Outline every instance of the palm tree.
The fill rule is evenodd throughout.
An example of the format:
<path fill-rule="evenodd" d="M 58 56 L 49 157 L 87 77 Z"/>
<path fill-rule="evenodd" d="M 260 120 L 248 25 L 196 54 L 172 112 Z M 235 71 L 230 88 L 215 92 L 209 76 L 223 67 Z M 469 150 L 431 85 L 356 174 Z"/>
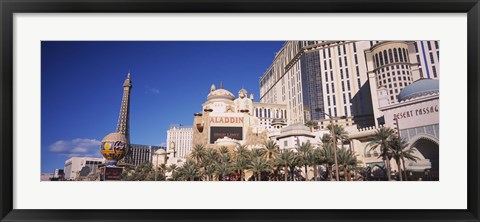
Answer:
<path fill-rule="evenodd" d="M 213 178 L 214 173 L 215 175 L 217 162 L 219 160 L 220 156 L 220 154 L 216 149 L 212 148 L 207 148 L 202 163 L 203 168 L 205 177 L 206 177 L 206 180 L 212 180 Z"/>
<path fill-rule="evenodd" d="M 308 161 L 312 160 L 311 156 L 313 155 L 313 148 L 312 144 L 308 141 L 305 143 L 303 143 L 296 148 L 297 152 L 298 152 L 299 164 L 304 166 L 305 174 L 305 179 L 308 180 L 308 173 L 307 168 L 309 165 L 313 165 Z"/>
<path fill-rule="evenodd" d="M 388 127 L 380 127 L 382 128 L 376 130 L 373 140 L 368 143 L 367 142 L 367 147 L 371 146 L 370 150 L 374 150 L 378 148 L 380 148 L 380 156 L 384 162 L 386 167 L 386 172 L 388 180 L 391 180 L 391 175 L 390 158 L 391 146 L 391 142 L 393 139 L 395 134 L 396 134 L 394 130 Z"/>
<path fill-rule="evenodd" d="M 221 146 L 219 150 L 220 154 L 224 154 L 229 153 L 228 147 L 224 146 Z"/>
<path fill-rule="evenodd" d="M 263 157 L 265 152 L 265 150 L 261 148 L 253 148 L 251 151 L 251 157 L 254 158 L 259 157 Z"/>
<path fill-rule="evenodd" d="M 204 145 L 202 144 L 196 144 L 192 150 L 190 154 L 190 157 L 196 161 L 194 162 L 198 165 L 196 166 L 200 166 L 201 162 L 205 156 L 206 152 L 206 149 Z"/>
<path fill-rule="evenodd" d="M 236 158 L 242 157 L 240 158 L 248 158 L 250 155 L 250 150 L 244 145 L 239 145 L 241 146 L 237 146 L 235 152 L 236 150 L 235 155 Z"/>
<path fill-rule="evenodd" d="M 314 179 L 316 181 L 318 177 L 318 165 L 324 164 L 325 163 L 325 159 L 322 157 L 321 153 L 321 149 L 318 147 L 314 147 L 307 157 L 307 161 L 309 164 L 309 166 L 313 167 Z"/>
<path fill-rule="evenodd" d="M 178 170 L 181 178 L 182 178 L 185 180 L 194 181 L 196 177 L 198 177 L 200 176 L 200 172 L 195 162 L 191 161 L 192 160 L 187 160 Z"/>
<path fill-rule="evenodd" d="M 241 181 L 245 181 L 244 175 L 244 170 L 245 170 L 249 168 L 249 164 L 250 160 L 245 157 L 237 157 L 234 166 L 234 168 L 239 171 L 240 175 L 240 179 Z"/>
<path fill-rule="evenodd" d="M 333 135 L 332 136 L 333 140 L 332 138 L 333 145 L 335 166 L 336 180 L 339 180 L 339 173 L 337 155 L 337 141 L 340 141 L 343 148 L 343 141 L 348 138 L 348 134 L 341 125 L 333 124 L 333 123 L 327 126 L 327 127 Z"/>
<path fill-rule="evenodd" d="M 332 167 L 335 162 L 333 144 L 332 145 L 331 141 L 325 141 L 322 145 L 322 147 L 319 151 L 320 158 L 323 159 L 323 162 L 327 171 L 327 178 L 328 180 L 332 180 L 333 177 L 332 172 Z"/>
<path fill-rule="evenodd" d="M 279 152 L 279 147 L 274 140 L 268 140 L 262 144 L 265 152 L 264 155 L 265 159 L 268 160 L 272 160 Z M 273 180 L 278 180 L 278 171 L 277 167 L 274 167 L 273 170 Z"/>
<path fill-rule="evenodd" d="M 313 129 L 315 126 L 316 125 L 314 121 L 308 121 L 304 124 L 308 127 L 309 127 L 311 132 L 313 132 Z"/>
<path fill-rule="evenodd" d="M 265 161 L 265 159 L 263 157 L 259 156 L 254 158 L 253 158 L 249 165 L 249 167 L 253 172 L 255 176 L 256 174 L 256 181 L 260 181 L 261 179 L 261 173 L 264 172 L 268 171 L 272 168 L 271 167 L 270 161 Z"/>
<path fill-rule="evenodd" d="M 420 159 L 420 158 L 414 155 L 414 153 L 416 149 L 413 147 L 406 149 L 409 145 L 406 141 L 406 140 L 396 135 L 392 140 L 390 143 L 391 151 L 391 158 L 395 159 L 398 170 L 400 180 L 403 180 L 402 171 L 406 171 L 405 167 L 405 163 L 404 160 L 407 159 L 415 162 Z M 403 167 L 402 169 L 402 165 L 403 163 Z"/>
<path fill-rule="evenodd" d="M 176 164 L 173 163 L 169 165 L 167 169 L 167 171 L 173 173 L 171 174 L 173 179 L 175 172 L 175 171 L 178 167 Z"/>
<path fill-rule="evenodd" d="M 289 171 L 289 167 L 293 165 L 295 160 L 295 157 L 293 151 L 289 149 L 282 149 L 276 156 L 276 157 L 274 160 L 276 165 L 283 167 L 285 172 L 285 176 L 284 180 L 287 181 L 288 179 Z"/>
<path fill-rule="evenodd" d="M 348 168 L 349 168 L 352 166 L 356 167 L 357 163 L 358 163 L 356 154 L 349 149 L 345 148 L 340 148 L 338 154 L 338 161 L 339 165 L 341 165 L 343 169 L 344 179 L 345 181 L 350 180 L 349 172 Z"/>
<path fill-rule="evenodd" d="M 263 143 L 263 146 L 265 151 L 264 155 L 266 160 L 271 160 L 275 155 L 279 153 L 279 147 L 274 140 L 267 140 L 267 141 Z"/>

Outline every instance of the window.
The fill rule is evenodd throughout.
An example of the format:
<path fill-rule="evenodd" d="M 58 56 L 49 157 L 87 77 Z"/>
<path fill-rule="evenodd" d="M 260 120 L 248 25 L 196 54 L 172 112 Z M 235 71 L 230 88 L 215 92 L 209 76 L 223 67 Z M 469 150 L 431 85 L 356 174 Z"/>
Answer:
<path fill-rule="evenodd" d="M 361 81 L 359 77 L 357 80 L 358 87 L 360 90 L 361 86 Z"/>
<path fill-rule="evenodd" d="M 331 48 L 328 48 L 328 56 L 330 59 L 331 55 Z"/>
<path fill-rule="evenodd" d="M 328 97 L 327 95 L 327 100 L 328 106 L 331 106 L 330 99 L 329 95 Z"/>
<path fill-rule="evenodd" d="M 399 55 L 400 59 L 400 62 L 405 62 L 403 60 L 403 56 L 402 49 L 400 48 L 398 48 Z"/>
<path fill-rule="evenodd" d="M 331 81 L 334 81 L 333 75 L 333 71 L 330 71 L 330 75 L 331 79 L 330 77 Z"/>
<path fill-rule="evenodd" d="M 383 66 L 384 62 L 383 64 L 383 56 L 382 52 L 379 53 L 380 61 L 380 66 Z"/>
<path fill-rule="evenodd" d="M 332 62 L 330 58 L 329 61 L 329 68 L 332 69 Z"/>
<path fill-rule="evenodd" d="M 328 72 L 325 72 L 325 81 L 328 82 Z"/>
<path fill-rule="evenodd" d="M 335 93 L 334 83 L 331 83 L 332 91 L 332 93 Z"/>
<path fill-rule="evenodd" d="M 326 70 L 327 68 L 327 64 L 325 59 L 324 61 L 324 66 Z"/>
<path fill-rule="evenodd" d="M 357 54 L 354 54 L 355 65 L 356 64 L 358 64 L 358 61 Z"/>
<path fill-rule="evenodd" d="M 414 42 L 414 44 L 415 52 L 418 53 L 419 51 L 418 50 L 418 46 L 417 42 Z"/>
<path fill-rule="evenodd" d="M 350 86 L 350 82 L 351 81 L 347 80 L 347 90 L 350 91 L 351 90 Z"/>
<path fill-rule="evenodd" d="M 343 72 L 343 70 L 341 68 L 340 71 L 341 79 L 344 79 Z"/>
<path fill-rule="evenodd" d="M 431 43 L 431 41 L 427 41 L 428 50 L 432 50 Z"/>
<path fill-rule="evenodd" d="M 343 103 L 346 104 L 346 96 L 347 95 L 343 94 Z"/>
<path fill-rule="evenodd" d="M 329 86 L 330 85 L 326 84 L 326 90 L 327 94 L 331 93 L 329 91 Z"/>
<path fill-rule="evenodd" d="M 344 62 L 345 66 L 348 66 L 347 60 L 347 56 L 344 57 Z"/>
<path fill-rule="evenodd" d="M 432 70 L 435 78 L 437 77 L 437 74 L 435 66 L 432 66 Z"/>
<path fill-rule="evenodd" d="M 359 68 L 360 67 L 356 66 L 356 71 L 357 77 L 360 77 Z"/>
<path fill-rule="evenodd" d="M 392 49 L 389 49 L 388 51 L 390 63 L 393 63 Z"/>
<path fill-rule="evenodd" d="M 345 88 L 344 81 L 342 81 L 342 91 L 345 91 Z"/>
<path fill-rule="evenodd" d="M 336 103 L 336 97 L 334 94 L 332 98 L 333 100 L 333 104 L 335 107 Z"/>
<path fill-rule="evenodd" d="M 435 47 L 437 49 L 439 49 L 439 45 L 438 41 L 434 41 Z"/>
<path fill-rule="evenodd" d="M 347 80 L 349 77 L 349 75 L 348 68 L 345 68 L 345 72 Z"/>
<path fill-rule="evenodd" d="M 338 54 L 341 55 L 341 52 L 340 45 L 337 46 Z"/>
<path fill-rule="evenodd" d="M 376 67 L 379 67 L 379 61 L 378 54 L 375 54 Z"/>
<path fill-rule="evenodd" d="M 326 54 L 325 49 L 322 50 L 323 54 L 323 58 L 326 58 Z"/>
<path fill-rule="evenodd" d="M 356 47 L 356 43 L 354 41 L 353 44 L 353 50 L 355 54 L 357 51 Z M 437 42 L 437 44 L 438 44 L 438 43 Z"/>
<path fill-rule="evenodd" d="M 346 45 L 344 43 L 343 48 L 343 52 L 346 56 Z"/>
<path fill-rule="evenodd" d="M 406 62 L 408 62 L 407 57 L 408 49 L 407 51 L 404 47 L 402 50 L 403 50 L 404 60 Z"/>
<path fill-rule="evenodd" d="M 434 60 L 433 53 L 431 52 L 429 53 L 430 57 L 431 63 L 434 64 Z"/>
<path fill-rule="evenodd" d="M 416 56 L 418 64 L 419 63 L 421 63 L 421 61 L 418 53 Z"/>
<path fill-rule="evenodd" d="M 342 61 L 340 56 L 339 59 L 339 67 L 342 67 Z"/>
<path fill-rule="evenodd" d="M 334 109 L 334 116 L 337 117 L 338 115 L 337 114 L 337 110 L 335 106 Z"/>
<path fill-rule="evenodd" d="M 344 106 L 344 112 L 345 116 L 348 116 L 347 110 L 347 106 Z"/>
<path fill-rule="evenodd" d="M 388 64 L 388 60 L 387 51 L 385 50 L 383 51 L 384 55 L 385 65 Z"/>
<path fill-rule="evenodd" d="M 394 55 L 394 61 L 397 62 L 398 62 L 398 55 L 397 50 L 395 47 L 393 51 Z M 398 70 L 398 65 L 397 68 Z"/>

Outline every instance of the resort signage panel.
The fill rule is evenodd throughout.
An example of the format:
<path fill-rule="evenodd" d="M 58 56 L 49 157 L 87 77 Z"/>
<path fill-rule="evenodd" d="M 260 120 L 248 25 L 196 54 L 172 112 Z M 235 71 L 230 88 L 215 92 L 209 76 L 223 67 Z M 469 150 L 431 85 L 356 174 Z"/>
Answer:
<path fill-rule="evenodd" d="M 421 108 L 404 111 L 394 114 L 394 119 L 403 119 L 412 117 L 417 116 L 427 115 L 429 114 L 438 113 L 439 111 L 439 106 L 437 105 L 433 105 L 431 106 L 421 107 Z"/>
<path fill-rule="evenodd" d="M 213 144 L 217 139 L 226 137 L 237 140 L 243 140 L 243 135 L 242 131 L 243 131 L 242 127 L 211 127 L 210 130 L 210 144 Z"/>
<path fill-rule="evenodd" d="M 226 124 L 237 125 L 243 125 L 244 121 L 244 118 L 242 117 L 238 117 L 220 116 L 211 116 L 210 119 L 209 123 L 212 125 Z"/>

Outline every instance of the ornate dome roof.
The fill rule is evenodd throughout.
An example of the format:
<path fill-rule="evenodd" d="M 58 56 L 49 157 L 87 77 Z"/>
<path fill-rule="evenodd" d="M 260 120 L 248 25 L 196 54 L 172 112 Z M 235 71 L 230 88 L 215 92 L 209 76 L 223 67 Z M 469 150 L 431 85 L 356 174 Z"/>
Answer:
<path fill-rule="evenodd" d="M 233 101 L 235 99 L 234 95 L 230 92 L 226 90 L 221 88 L 222 89 L 217 89 L 210 92 L 207 97 L 207 100 L 218 99 L 224 99 Z"/>
<path fill-rule="evenodd" d="M 102 142 L 114 142 L 119 141 L 123 142 L 128 143 L 127 139 L 126 138 L 123 134 L 116 132 L 109 134 L 102 139 Z"/>
<path fill-rule="evenodd" d="M 282 128 L 280 131 L 280 137 L 295 136 L 301 135 L 312 136 L 311 131 L 310 133 L 310 128 L 301 123 L 296 123 Z"/>
<path fill-rule="evenodd" d="M 399 101 L 402 101 L 418 97 L 436 93 L 439 93 L 439 80 L 433 79 L 420 79 L 407 86 L 399 93 L 398 97 Z"/>

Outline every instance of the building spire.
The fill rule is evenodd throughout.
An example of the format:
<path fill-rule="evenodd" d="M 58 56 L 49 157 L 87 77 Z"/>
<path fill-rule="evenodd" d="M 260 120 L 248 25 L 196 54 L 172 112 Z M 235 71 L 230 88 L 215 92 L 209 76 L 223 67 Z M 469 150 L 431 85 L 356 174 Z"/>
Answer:
<path fill-rule="evenodd" d="M 222 81 L 220 81 L 220 85 L 219 88 L 222 89 L 223 89 Z"/>
<path fill-rule="evenodd" d="M 124 90 L 121 104 L 119 116 L 117 124 L 116 132 L 123 134 L 127 139 L 128 142 L 130 142 L 129 125 L 129 121 L 130 99 L 130 92 L 132 87 L 132 83 L 130 78 L 130 71 L 129 71 L 123 85 Z"/>

